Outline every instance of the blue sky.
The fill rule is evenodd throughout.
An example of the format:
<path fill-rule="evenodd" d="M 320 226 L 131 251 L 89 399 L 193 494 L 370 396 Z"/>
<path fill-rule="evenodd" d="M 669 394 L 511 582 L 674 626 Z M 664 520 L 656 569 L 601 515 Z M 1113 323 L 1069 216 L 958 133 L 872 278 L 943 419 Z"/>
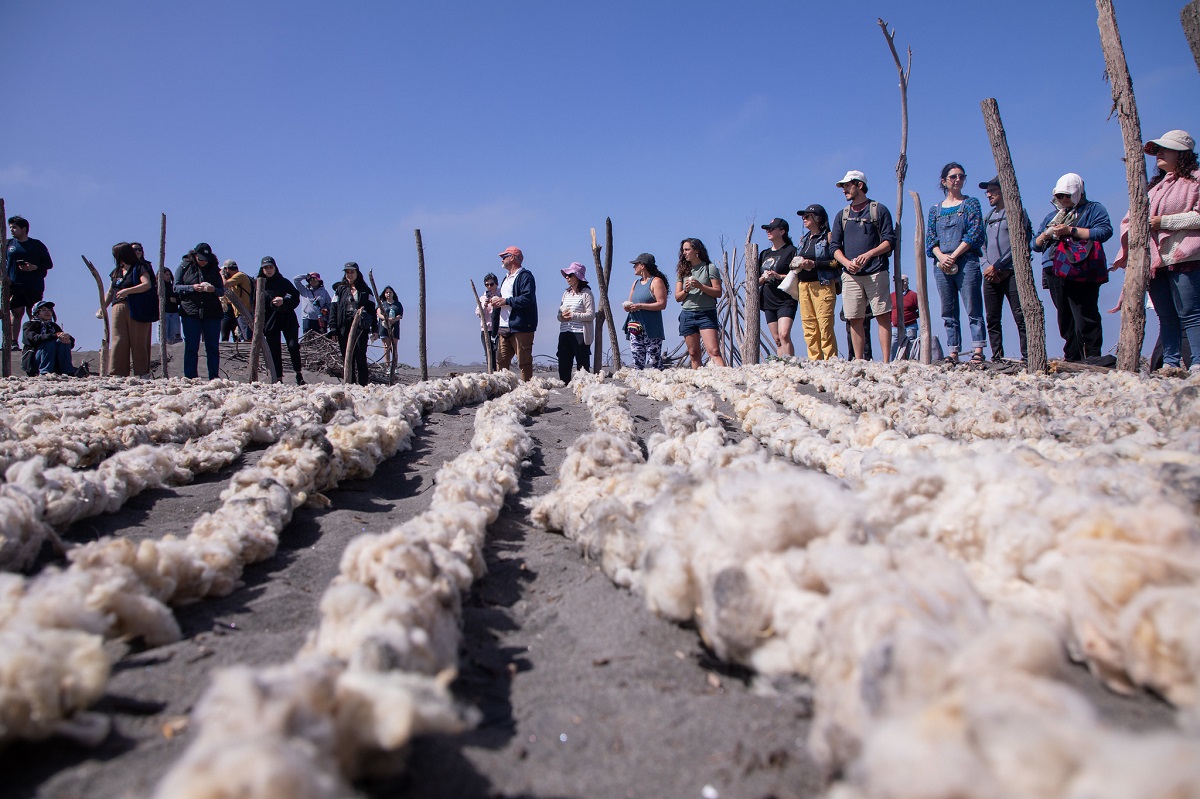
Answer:
<path fill-rule="evenodd" d="M 632 276 L 628 260 L 647 250 L 670 269 L 682 237 L 699 236 L 714 255 L 725 245 L 741 252 L 748 227 L 781 215 L 799 228 L 796 210 L 817 201 L 833 211 L 845 202 L 834 184 L 849 167 L 866 172 L 873 197 L 896 210 L 895 166 L 900 139 L 898 76 L 875 18 L 891 22 L 899 48 L 912 47 L 908 183 L 927 206 L 939 199 L 938 170 L 950 159 L 965 164 L 970 187 L 995 173 L 979 103 L 997 97 L 1027 208 L 1036 223 L 1048 210 L 1051 187 L 1062 172 L 1080 172 L 1089 191 L 1118 221 L 1128 206 L 1119 123 L 1108 115 L 1111 104 L 1092 2 L 935 3 L 571 2 L 307 3 L 38 2 L 6 5 L 0 72 L 8 77 L 7 123 L 0 141 L 0 190 L 8 214 L 24 214 L 55 257 L 46 297 L 59 302 L 60 320 L 90 350 L 101 339 L 95 288 L 79 257 L 84 253 L 106 274 L 114 241 L 141 240 L 157 264 L 159 214 L 168 214 L 167 264 L 201 240 L 254 274 L 261 256 L 273 255 L 287 277 L 316 269 L 332 284 L 348 259 L 374 270 L 379 287 L 394 285 L 406 307 L 400 359 L 417 364 L 415 227 L 422 230 L 428 274 L 429 360 L 468 363 L 482 358 L 467 280 L 499 269 L 498 251 L 519 245 L 538 280 L 542 319 L 534 353 L 555 352 L 562 267 L 577 259 L 592 269 L 589 229 L 614 224 L 614 303 L 625 298 Z M 1178 127 L 1200 136 L 1200 78 L 1179 24 L 1180 0 L 1116 1 L 1146 139 Z M 906 195 L 901 245 L 906 273 L 912 271 L 912 204 Z M 1048 352 L 1062 354 L 1048 297 Z M 1115 304 L 1120 277 L 1102 292 L 1102 308 Z M 1116 343 L 1119 321 L 1106 319 L 1105 348 Z"/>

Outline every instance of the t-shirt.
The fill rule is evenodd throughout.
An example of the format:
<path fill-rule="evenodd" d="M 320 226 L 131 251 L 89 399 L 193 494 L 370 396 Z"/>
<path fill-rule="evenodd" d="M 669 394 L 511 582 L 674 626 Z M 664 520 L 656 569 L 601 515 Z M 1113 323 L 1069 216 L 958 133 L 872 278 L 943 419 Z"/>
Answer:
<path fill-rule="evenodd" d="M 43 290 L 47 271 L 54 267 L 48 250 L 42 242 L 33 238 L 27 238 L 24 243 L 12 237 L 8 242 L 8 277 L 11 282 L 18 285 Z M 26 271 L 18 268 L 17 264 L 22 261 L 37 266 L 34 270 Z"/>
<path fill-rule="evenodd" d="M 759 265 L 762 272 L 769 270 L 783 275 L 787 274 L 791 261 L 798 254 L 794 245 L 785 245 L 778 250 L 770 249 L 759 252 Z M 796 305 L 797 301 L 785 292 L 778 290 L 778 283 L 768 282 L 760 285 L 760 308 L 774 310 Z"/>
<path fill-rule="evenodd" d="M 694 288 L 687 291 L 685 298 L 681 304 L 681 309 L 692 311 L 708 310 L 716 308 L 717 299 L 703 292 L 698 288 Z M 711 263 L 705 263 L 693 267 L 690 275 L 702 285 L 710 286 L 715 278 L 720 284 L 720 274 L 717 268 Z"/>
<path fill-rule="evenodd" d="M 883 241 L 888 241 L 895 249 L 896 239 L 892 218 L 888 209 L 882 203 L 877 203 L 877 223 L 872 224 L 870 216 L 870 201 L 859 211 L 854 211 L 851 207 L 836 213 L 832 221 L 832 248 L 842 250 L 843 254 L 850 260 L 875 248 Z M 889 265 L 889 256 L 885 254 L 872 259 L 866 267 L 853 274 L 857 275 L 866 275 L 886 271 Z M 842 222 L 845 214 L 846 221 Z"/>

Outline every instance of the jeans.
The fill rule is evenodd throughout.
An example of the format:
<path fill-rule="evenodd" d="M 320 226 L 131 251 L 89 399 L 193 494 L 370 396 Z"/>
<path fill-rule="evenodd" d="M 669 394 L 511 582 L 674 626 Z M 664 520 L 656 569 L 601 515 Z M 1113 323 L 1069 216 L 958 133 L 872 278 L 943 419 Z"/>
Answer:
<path fill-rule="evenodd" d="M 320 331 L 322 320 L 318 318 L 305 318 L 301 320 L 301 335 L 306 334 L 311 330 L 316 330 Z"/>
<path fill-rule="evenodd" d="M 182 331 L 179 313 L 168 313 L 165 316 L 165 331 L 166 343 L 171 344 L 176 344 L 182 342 Z"/>
<path fill-rule="evenodd" d="M 1002 319 L 1003 301 L 1007 299 L 1019 333 L 1021 360 L 1027 360 L 1027 337 L 1024 317 L 1020 302 L 1015 276 L 1010 273 L 1007 278 L 997 283 L 983 280 L 983 300 L 987 322 L 987 329 L 991 345 L 993 359 L 1004 357 Z"/>
<path fill-rule="evenodd" d="M 1164 365 L 1182 366 L 1181 338 L 1186 335 L 1191 353 L 1200 353 L 1200 270 L 1180 272 L 1161 268 L 1149 284 L 1149 293 L 1159 320 Z M 1192 364 L 1196 363 L 1196 355 L 1192 355 Z"/>
<path fill-rule="evenodd" d="M 961 348 L 960 299 L 967 312 L 973 348 L 982 349 L 986 343 L 986 331 L 983 316 L 983 306 L 981 288 L 982 274 L 978 258 L 968 253 L 963 255 L 959 263 L 959 271 L 953 275 L 947 275 L 939 268 L 934 269 L 935 281 L 941 302 L 941 315 L 947 338 L 947 350 L 956 354 Z"/>
<path fill-rule="evenodd" d="M 38 366 L 39 374 L 72 374 L 74 370 L 72 363 L 72 351 L 69 345 L 61 341 L 51 340 L 37 347 L 34 356 Z"/>
<path fill-rule="evenodd" d="M 906 347 L 919 340 L 919 323 L 915 323 L 904 326 L 906 342 Z M 899 337 L 898 335 L 893 338 L 891 350 L 891 360 L 896 360 L 899 348 Z"/>
<path fill-rule="evenodd" d="M 198 362 L 200 342 L 202 337 L 205 345 L 208 376 L 209 380 L 219 378 L 219 342 L 222 318 L 218 317 L 209 319 L 180 315 L 184 336 L 184 378 L 198 378 Z"/>

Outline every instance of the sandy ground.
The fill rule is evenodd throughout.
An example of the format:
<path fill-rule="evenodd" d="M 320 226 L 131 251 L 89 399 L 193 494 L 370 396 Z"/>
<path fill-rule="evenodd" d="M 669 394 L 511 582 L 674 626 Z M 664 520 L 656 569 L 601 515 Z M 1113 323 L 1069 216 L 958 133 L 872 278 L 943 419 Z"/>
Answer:
<path fill-rule="evenodd" d="M 639 598 L 614 586 L 569 540 L 531 527 L 524 501 L 552 490 L 567 447 L 592 425 L 587 411 L 568 390 L 557 390 L 544 411 L 529 422 L 538 447 L 522 474 L 519 495 L 510 497 L 488 540 L 488 571 L 464 601 L 464 639 L 455 694 L 482 712 L 479 727 L 461 736 L 418 739 L 399 778 L 356 785 L 363 797 L 806 797 L 819 795 L 825 782 L 805 752 L 811 710 L 802 693 L 765 697 L 754 690 L 750 676 L 715 661 L 694 631 L 659 619 L 647 611 Z M 472 434 L 474 407 L 431 415 L 417 432 L 411 449 L 382 464 L 372 479 L 344 483 L 329 494 L 331 508 L 298 510 L 283 534 L 277 555 L 246 570 L 242 586 L 230 596 L 177 609 L 184 640 L 152 650 L 128 641 L 107 644 L 115 665 L 107 693 L 95 709 L 111 715 L 114 730 L 97 750 L 61 740 L 17 744 L 0 753 L 0 795 L 7 797 L 114 797 L 147 795 L 191 739 L 186 716 L 204 691 L 214 670 L 234 664 L 270 664 L 290 660 L 318 620 L 317 604 L 349 540 L 363 532 L 381 532 L 426 509 L 435 470 L 464 450 Z M 66 531 L 69 539 L 83 541 L 106 535 L 138 537 L 186 534 L 197 515 L 216 506 L 232 471 L 254 462 L 259 453 L 250 451 L 234 467 L 183 486 L 143 493 L 115 514 L 87 520 Z M 1105 692 L 1080 668 L 1075 679 L 1110 723 L 1140 731 L 1171 725 L 1171 709 L 1149 696 L 1119 697 Z M 629 405 L 643 439 L 658 428 L 659 403 L 634 396 Z"/>

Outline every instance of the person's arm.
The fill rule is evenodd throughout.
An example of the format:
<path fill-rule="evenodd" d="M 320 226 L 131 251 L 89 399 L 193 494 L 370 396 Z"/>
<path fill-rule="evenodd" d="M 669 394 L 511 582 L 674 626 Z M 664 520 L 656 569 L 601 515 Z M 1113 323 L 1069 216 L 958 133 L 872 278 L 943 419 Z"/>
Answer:
<path fill-rule="evenodd" d="M 708 285 L 702 284 L 698 284 L 698 288 L 702 293 L 715 299 L 720 298 L 722 294 L 722 286 L 718 272 L 717 274 L 714 266 L 710 264 L 710 271 L 713 272 Z"/>
<path fill-rule="evenodd" d="M 1034 237 L 1032 243 L 1033 250 L 1037 252 L 1044 252 L 1054 241 L 1053 237 L 1049 235 L 1047 230 L 1049 222 L 1053 218 L 1055 214 L 1051 212 L 1043 221 L 1040 225 L 1037 233 Z"/>
<path fill-rule="evenodd" d="M 844 243 L 844 232 L 843 211 L 839 211 L 834 218 L 831 233 L 830 247 L 835 261 L 844 269 L 852 274 L 857 271 L 857 267 L 853 261 L 847 257 L 843 251 Z"/>
<path fill-rule="evenodd" d="M 115 299 L 122 299 L 132 295 L 144 293 L 152 289 L 151 279 L 146 272 L 142 269 L 138 283 L 131 287 L 119 290 L 115 294 Z"/>
<path fill-rule="evenodd" d="M 688 294 L 684 280 L 676 278 L 676 287 L 674 291 L 674 297 L 677 302 L 684 302 Z"/>
<path fill-rule="evenodd" d="M 981 205 L 978 199 L 973 197 L 967 197 L 964 201 L 964 210 L 966 218 L 966 225 L 962 242 L 956 250 L 956 258 L 969 250 L 982 250 L 986 240 L 986 231 L 983 221 Z"/>
<path fill-rule="evenodd" d="M 943 257 L 938 244 L 938 239 L 936 227 L 936 222 L 939 211 L 939 205 L 935 203 L 934 205 L 930 206 L 925 231 L 925 248 L 927 257 L 931 258 L 940 263 Z"/>
<path fill-rule="evenodd" d="M 307 288 L 304 284 L 307 279 L 307 275 L 302 274 L 297 276 L 291 280 L 297 289 L 302 294 L 306 293 Z"/>
<path fill-rule="evenodd" d="M 177 269 L 174 278 L 174 291 L 177 295 L 194 293 L 194 284 L 186 283 L 184 274 L 188 264 L 184 261 Z"/>
<path fill-rule="evenodd" d="M 665 281 L 657 277 L 652 277 L 650 283 L 650 290 L 655 299 L 654 303 L 634 303 L 630 311 L 660 311 L 666 308 L 667 302 L 667 287 Z M 633 289 L 632 286 L 630 295 L 632 299 Z"/>
<path fill-rule="evenodd" d="M 572 314 L 573 321 L 588 322 L 594 320 L 596 315 L 595 308 L 595 301 L 593 292 L 586 289 L 583 293 L 583 302 L 579 310 Z"/>
<path fill-rule="evenodd" d="M 1089 202 L 1087 212 L 1082 220 L 1083 224 L 1077 224 L 1071 227 L 1071 236 L 1080 241 L 1097 241 L 1102 243 L 1111 238 L 1114 232 L 1110 218 L 1106 209 L 1100 204 L 1096 202 Z"/>

